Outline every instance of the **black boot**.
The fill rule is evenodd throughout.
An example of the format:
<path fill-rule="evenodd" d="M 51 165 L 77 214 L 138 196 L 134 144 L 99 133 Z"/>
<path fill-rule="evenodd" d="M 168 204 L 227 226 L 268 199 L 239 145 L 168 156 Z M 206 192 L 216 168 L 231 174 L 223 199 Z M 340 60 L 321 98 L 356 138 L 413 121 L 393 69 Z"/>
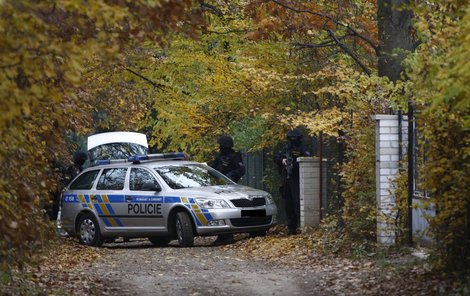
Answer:
<path fill-rule="evenodd" d="M 299 234 L 299 233 L 296 228 L 288 228 L 287 234 L 290 235 L 295 235 Z"/>
<path fill-rule="evenodd" d="M 217 239 L 211 244 L 213 245 L 221 245 L 230 244 L 235 242 L 233 235 L 234 234 L 220 234 L 222 235 L 218 235 Z"/>

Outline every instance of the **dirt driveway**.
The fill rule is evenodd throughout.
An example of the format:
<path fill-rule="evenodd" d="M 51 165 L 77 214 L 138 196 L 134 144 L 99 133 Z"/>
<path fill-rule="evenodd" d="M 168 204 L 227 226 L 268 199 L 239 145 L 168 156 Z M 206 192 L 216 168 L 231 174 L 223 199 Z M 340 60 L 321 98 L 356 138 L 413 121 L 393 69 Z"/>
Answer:
<path fill-rule="evenodd" d="M 155 247 L 145 240 L 133 241 L 126 243 L 109 244 L 105 246 L 107 255 L 104 260 L 100 260 L 87 267 L 88 272 L 94 277 L 104 278 L 103 283 L 112 291 L 118 291 L 122 295 L 314 295 L 322 295 L 321 291 L 314 291 L 317 284 L 317 277 L 314 272 L 288 268 L 240 256 L 239 252 L 221 247 L 209 246 L 212 239 L 197 238 L 195 248 L 179 248 L 174 241 L 167 247 Z"/>
<path fill-rule="evenodd" d="M 29 277 L 19 272 L 16 282 L 19 286 L 7 286 L 6 295 L 21 295 L 26 283 L 35 292 L 30 295 L 224 295 L 420 295 L 444 295 L 442 288 L 443 278 L 428 273 L 422 264 L 416 264 L 407 256 L 388 256 L 384 259 L 372 258 L 353 259 L 333 254 L 322 254 L 313 250 L 311 244 L 314 238 L 307 235 L 287 236 L 281 233 L 274 233 L 262 238 L 249 238 L 245 235 L 236 235 L 236 243 L 224 246 L 210 246 L 215 237 L 196 238 L 194 248 L 180 248 L 175 240 L 166 247 L 153 246 L 147 239 L 133 240 L 129 242 L 106 244 L 100 248 L 95 248 L 79 245 L 75 238 L 66 238 L 56 242 L 44 256 L 42 264 L 29 272 Z"/>

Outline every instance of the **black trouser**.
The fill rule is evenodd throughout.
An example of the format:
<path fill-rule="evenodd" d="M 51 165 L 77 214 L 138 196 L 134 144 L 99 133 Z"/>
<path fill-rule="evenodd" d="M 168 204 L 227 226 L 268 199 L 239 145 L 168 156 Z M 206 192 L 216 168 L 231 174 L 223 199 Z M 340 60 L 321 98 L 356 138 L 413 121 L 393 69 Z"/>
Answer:
<path fill-rule="evenodd" d="M 290 230 L 296 230 L 298 226 L 300 217 L 300 197 L 299 178 L 292 177 L 284 182 L 283 194 L 283 198 L 285 202 L 285 209 L 287 221 L 287 225 Z"/>

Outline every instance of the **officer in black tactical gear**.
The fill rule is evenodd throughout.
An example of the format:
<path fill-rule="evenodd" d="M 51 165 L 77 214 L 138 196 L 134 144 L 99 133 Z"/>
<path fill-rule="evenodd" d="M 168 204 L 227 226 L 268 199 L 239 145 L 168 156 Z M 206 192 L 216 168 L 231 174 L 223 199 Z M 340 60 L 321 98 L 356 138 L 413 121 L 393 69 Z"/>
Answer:
<path fill-rule="evenodd" d="M 290 235 L 298 233 L 297 228 L 299 224 L 300 214 L 300 200 L 299 167 L 297 160 L 298 157 L 312 155 L 310 149 L 302 143 L 302 134 L 299 128 L 289 130 L 286 135 L 288 142 L 285 148 L 277 153 L 274 157 L 274 161 L 278 166 L 282 179 L 282 184 L 280 188 L 280 191 L 285 203 L 285 210 L 287 219 L 288 233 Z"/>
<path fill-rule="evenodd" d="M 67 182 L 69 182 L 75 178 L 83 169 L 83 165 L 87 159 L 87 155 L 85 152 L 81 151 L 76 151 L 73 156 L 73 160 L 74 164 L 68 167 L 67 170 Z"/>
<path fill-rule="evenodd" d="M 45 206 L 46 211 L 49 216 L 51 220 L 56 220 L 58 215 L 60 200 L 62 189 L 70 183 L 83 169 L 83 165 L 87 159 L 87 154 L 82 151 L 76 151 L 73 156 L 73 160 L 74 164 L 67 167 L 66 165 L 59 161 L 53 161 L 51 167 L 54 172 L 60 177 L 60 188 L 51 193 L 52 197 L 51 204 Z"/>
<path fill-rule="evenodd" d="M 213 162 L 208 165 L 222 173 L 233 181 L 237 183 L 245 173 L 245 167 L 243 163 L 242 158 L 240 153 L 233 150 L 234 142 L 233 144 L 233 139 L 229 136 L 224 135 L 220 137 L 217 142 L 219 145 L 219 153 Z M 234 242 L 233 234 L 223 234 L 218 236 L 216 240 L 213 244 L 215 245 L 226 244 Z"/>
<path fill-rule="evenodd" d="M 53 174 L 58 178 L 58 182 L 56 190 L 50 192 L 51 196 L 49 202 L 48 200 L 44 206 L 44 208 L 50 219 L 51 220 L 56 220 L 58 215 L 60 200 L 61 193 L 64 186 L 67 185 L 65 182 L 67 167 L 64 163 L 55 159 L 50 162 L 50 168 Z"/>
<path fill-rule="evenodd" d="M 235 182 L 238 182 L 245 173 L 245 167 L 243 163 L 242 158 L 240 153 L 233 150 L 233 139 L 229 136 L 220 136 L 217 142 L 219 145 L 219 153 L 214 162 L 209 165 L 225 175 Z"/>

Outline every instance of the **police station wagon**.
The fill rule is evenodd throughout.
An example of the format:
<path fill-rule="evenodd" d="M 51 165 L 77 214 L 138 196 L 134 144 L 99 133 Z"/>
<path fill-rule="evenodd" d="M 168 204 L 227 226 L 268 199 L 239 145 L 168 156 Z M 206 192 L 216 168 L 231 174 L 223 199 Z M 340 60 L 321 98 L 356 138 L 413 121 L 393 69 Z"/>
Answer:
<path fill-rule="evenodd" d="M 137 156 L 124 160 L 113 160 L 103 161 L 85 170 L 68 185 L 62 196 L 60 219 L 60 226 L 71 235 L 77 235 L 82 244 L 96 246 L 119 237 L 127 238 L 146 237 L 155 245 L 164 245 L 175 239 L 183 246 L 193 246 L 195 236 L 207 236 L 228 233 L 263 233 L 276 223 L 277 208 L 270 194 L 264 191 L 236 184 L 228 178 L 205 164 L 186 160 L 183 153 L 172 153 Z"/>

